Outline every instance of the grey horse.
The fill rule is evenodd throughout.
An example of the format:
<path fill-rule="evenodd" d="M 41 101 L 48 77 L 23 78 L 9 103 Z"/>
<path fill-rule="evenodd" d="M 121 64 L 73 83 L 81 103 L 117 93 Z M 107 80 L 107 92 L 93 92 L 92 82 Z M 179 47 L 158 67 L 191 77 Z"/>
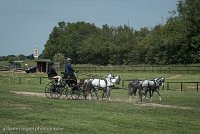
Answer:
<path fill-rule="evenodd" d="M 144 80 L 141 85 L 142 88 L 141 93 L 142 97 L 141 95 L 141 102 L 143 97 L 144 98 L 145 98 L 148 91 L 149 91 L 150 99 L 152 99 L 154 91 L 155 92 L 157 92 L 159 96 L 160 102 L 161 100 L 161 96 L 159 91 L 160 87 L 160 86 L 164 85 L 165 79 L 166 78 L 161 77 L 160 78 L 156 78 L 152 80 Z"/>
<path fill-rule="evenodd" d="M 133 80 L 131 81 L 130 81 L 128 85 L 128 89 L 129 101 L 133 100 L 132 99 L 132 95 L 134 94 L 134 95 L 137 99 L 136 93 L 139 88 L 139 96 L 141 96 L 141 93 L 143 80 Z"/>

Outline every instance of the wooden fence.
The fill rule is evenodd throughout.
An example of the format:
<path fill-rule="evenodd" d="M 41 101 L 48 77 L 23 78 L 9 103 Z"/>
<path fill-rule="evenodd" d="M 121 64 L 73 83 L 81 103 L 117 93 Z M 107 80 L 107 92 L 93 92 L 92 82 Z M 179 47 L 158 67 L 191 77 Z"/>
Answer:
<path fill-rule="evenodd" d="M 113 66 L 109 67 L 111 66 L 97 67 L 98 66 L 90 67 L 76 67 L 76 66 L 74 67 L 75 69 L 80 71 L 95 72 L 128 72 L 135 71 L 152 72 L 169 72 L 167 73 L 176 72 L 200 72 L 200 66 L 169 66 L 171 65 L 167 66 L 143 66 L 139 65 L 137 66 Z"/>
<path fill-rule="evenodd" d="M 134 71 L 151 72 L 169 72 L 167 73 L 176 72 L 200 72 L 200 65 L 166 65 L 126 65 L 104 66 L 78 66 L 74 65 L 75 70 L 76 70 L 84 72 L 84 71 L 89 72 L 129 72 Z M 8 67 L 4 66 L 0 66 L 0 71 L 8 71 L 9 69 Z M 64 65 L 59 65 L 61 66 L 58 68 L 56 69 L 60 70 L 64 70 Z"/>
<path fill-rule="evenodd" d="M 166 82 L 167 86 L 167 90 L 171 89 L 170 88 L 170 84 L 174 84 L 172 83 L 177 84 L 181 85 L 180 86 L 181 91 L 183 91 L 183 84 L 195 84 L 196 86 L 196 91 L 198 91 L 199 85 L 200 82 Z"/>
<path fill-rule="evenodd" d="M 6 77 L 1 77 L 1 81 L 3 78 L 3 80 L 8 82 L 9 83 L 13 82 L 14 81 L 15 83 L 22 84 L 24 83 L 27 84 L 33 81 L 33 79 L 37 79 L 34 82 L 38 84 L 44 84 L 47 82 L 44 83 L 43 81 L 44 81 L 43 79 L 45 79 L 46 82 L 48 79 L 46 78 L 48 77 L 16 77 L 14 78 L 10 77 L 4 78 Z M 167 90 L 171 90 L 170 88 L 171 84 L 178 84 L 179 87 L 180 85 L 180 89 L 182 92 L 184 88 L 183 85 L 186 84 L 193 84 L 195 85 L 194 89 L 195 88 L 197 92 L 199 89 L 200 82 L 165 82 L 165 83 L 162 87 L 163 91 L 165 89 L 165 85 Z M 125 79 L 127 80 L 122 80 L 122 84 L 121 85 L 122 89 L 126 89 L 128 87 L 126 86 L 125 86 L 125 82 L 128 82 L 133 81 L 131 80 Z M 22 81 L 23 79 L 23 83 Z M 128 85 L 127 83 L 126 84 Z M 177 87 L 176 88 L 177 90 Z"/>
<path fill-rule="evenodd" d="M 1 79 L 0 80 L 6 82 L 10 83 L 8 84 L 13 83 L 24 84 L 25 83 L 26 84 L 31 83 L 42 84 L 46 84 L 42 81 L 45 81 L 43 80 L 44 78 L 46 82 L 48 80 L 47 77 L 0 77 Z"/>

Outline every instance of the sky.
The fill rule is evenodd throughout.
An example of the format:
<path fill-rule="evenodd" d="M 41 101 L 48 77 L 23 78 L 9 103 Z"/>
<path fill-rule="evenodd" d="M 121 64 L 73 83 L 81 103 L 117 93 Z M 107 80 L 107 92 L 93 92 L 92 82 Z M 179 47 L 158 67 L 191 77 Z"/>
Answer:
<path fill-rule="evenodd" d="M 33 54 L 34 47 L 37 46 L 39 49 L 39 54 L 41 54 L 44 48 L 44 46 L 50 34 L 55 26 L 57 26 L 58 22 L 64 21 L 66 22 L 75 23 L 79 21 L 82 21 L 93 24 L 92 23 L 101 28 L 102 25 L 107 24 L 110 26 L 119 26 L 128 25 L 134 29 L 138 30 L 143 27 L 153 28 L 156 25 L 161 24 L 165 24 L 166 20 L 172 15 L 168 12 L 176 9 L 176 5 L 178 0 L 0 0 L 0 56 L 15 55 L 23 54 L 27 56 L 28 55 Z"/>

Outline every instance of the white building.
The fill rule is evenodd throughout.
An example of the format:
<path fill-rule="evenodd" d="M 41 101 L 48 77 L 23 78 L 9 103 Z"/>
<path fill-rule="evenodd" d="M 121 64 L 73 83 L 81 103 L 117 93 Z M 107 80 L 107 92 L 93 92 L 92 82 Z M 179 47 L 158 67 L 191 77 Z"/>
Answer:
<path fill-rule="evenodd" d="M 34 52 L 34 58 L 37 59 L 38 59 L 39 53 L 39 48 L 36 46 L 35 45 Z"/>

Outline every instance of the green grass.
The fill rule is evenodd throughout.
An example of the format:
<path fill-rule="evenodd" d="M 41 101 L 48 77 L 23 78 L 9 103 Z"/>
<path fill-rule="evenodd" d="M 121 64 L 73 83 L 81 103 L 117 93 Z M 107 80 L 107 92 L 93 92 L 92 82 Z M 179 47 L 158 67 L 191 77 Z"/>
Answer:
<path fill-rule="evenodd" d="M 30 76 L 32 74 L 0 73 L 1 76 L 0 83 L 0 133 L 18 134 L 25 133 L 35 133 L 39 134 L 50 133 L 68 133 L 107 134 L 117 133 L 121 134 L 146 133 L 160 134 L 167 133 L 171 134 L 182 133 L 193 133 L 195 134 L 200 133 L 200 124 L 199 122 L 200 118 L 199 114 L 200 110 L 200 92 L 186 90 L 181 92 L 180 90 L 161 90 L 162 101 L 160 102 L 157 94 L 155 92 L 153 99 L 153 103 L 146 101 L 141 103 L 140 101 L 128 102 L 127 90 L 118 89 L 112 90 L 111 95 L 113 101 L 103 101 L 73 100 L 49 99 L 45 97 L 29 96 L 18 95 L 9 91 L 20 91 L 43 92 L 47 80 L 44 79 L 41 85 L 37 79 L 35 79 L 31 82 L 19 84 L 17 78 L 20 77 Z M 144 78 L 148 79 L 160 76 L 166 77 L 167 81 L 192 81 L 199 79 L 199 74 L 185 74 L 137 73 L 119 73 L 123 79 L 135 79 Z M 34 128 L 44 128 L 48 129 L 59 128 L 63 130 L 54 131 L 42 130 L 35 131 L 29 130 L 31 131 L 22 130 L 4 131 L 4 129 L 17 128 Z M 9 84 L 6 77 L 16 78 L 16 82 L 12 82 Z M 99 73 L 95 75 L 105 76 L 108 73 Z M 158 104 L 161 106 L 152 106 L 147 104 Z M 177 107 L 161 107 L 166 105 L 173 106 Z M 44 76 L 47 74 L 39 74 L 39 76 Z M 33 77 L 38 77 L 38 75 L 34 75 Z M 84 77 L 80 75 L 79 78 Z"/>

